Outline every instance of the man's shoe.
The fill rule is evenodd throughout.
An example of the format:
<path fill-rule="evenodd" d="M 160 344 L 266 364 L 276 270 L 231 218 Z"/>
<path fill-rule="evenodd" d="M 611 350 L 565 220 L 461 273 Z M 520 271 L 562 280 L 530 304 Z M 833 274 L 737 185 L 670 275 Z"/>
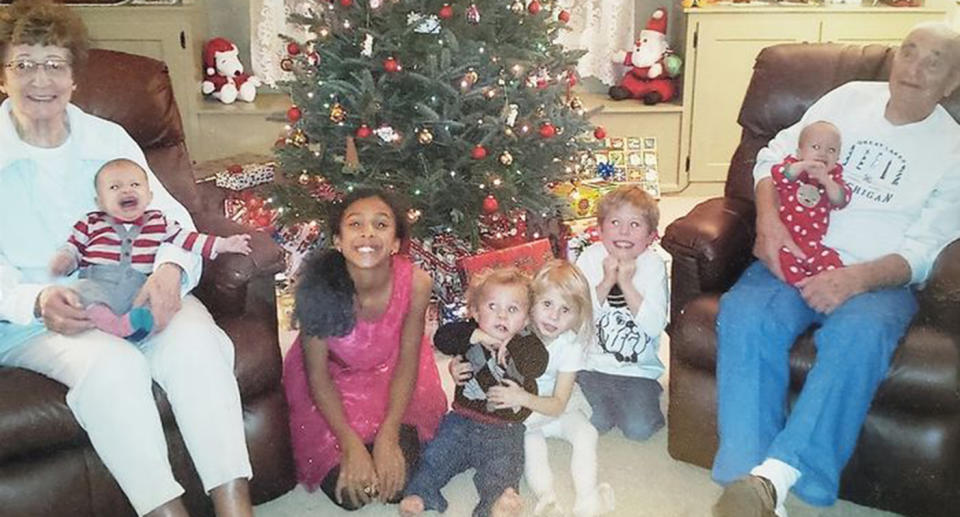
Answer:
<path fill-rule="evenodd" d="M 714 517 L 776 517 L 775 510 L 777 502 L 777 495 L 773 484 L 767 479 L 760 476 L 748 475 L 726 486 L 721 496 L 713 507 L 712 512 Z"/>

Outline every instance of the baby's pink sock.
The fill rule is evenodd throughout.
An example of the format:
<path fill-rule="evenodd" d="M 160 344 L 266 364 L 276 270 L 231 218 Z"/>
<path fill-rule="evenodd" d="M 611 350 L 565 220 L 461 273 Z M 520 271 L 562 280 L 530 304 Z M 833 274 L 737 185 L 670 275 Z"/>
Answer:
<path fill-rule="evenodd" d="M 98 329 L 108 333 L 134 341 L 142 340 L 152 329 L 152 314 L 144 307 L 137 307 L 122 315 L 115 314 L 108 306 L 101 304 L 92 304 L 85 311 Z"/>

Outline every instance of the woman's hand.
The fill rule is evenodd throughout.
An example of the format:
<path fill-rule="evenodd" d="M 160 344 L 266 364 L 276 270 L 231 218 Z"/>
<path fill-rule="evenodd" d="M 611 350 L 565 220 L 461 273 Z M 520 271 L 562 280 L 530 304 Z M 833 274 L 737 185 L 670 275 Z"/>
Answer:
<path fill-rule="evenodd" d="M 77 293 L 72 289 L 61 286 L 50 286 L 41 291 L 37 299 L 37 306 L 39 310 L 39 315 L 42 319 L 47 329 L 66 335 L 72 335 L 94 327 L 93 322 L 89 319 Z"/>
<path fill-rule="evenodd" d="M 521 386 L 514 381 L 504 378 L 501 385 L 494 386 L 488 389 L 487 394 L 488 400 L 493 403 L 496 409 L 502 409 L 507 408 L 518 409 L 521 407 L 525 407 L 529 404 L 530 396 Z"/>
<path fill-rule="evenodd" d="M 364 443 L 357 435 L 353 434 L 349 439 L 340 443 L 342 451 L 341 468 L 335 489 L 335 494 L 338 502 L 343 503 L 343 496 L 345 491 L 349 502 L 354 506 L 365 505 L 372 500 L 378 489 L 378 481 L 373 460 Z"/>
<path fill-rule="evenodd" d="M 403 490 L 406 480 L 406 463 L 399 444 L 399 430 L 384 426 L 380 429 L 374 442 L 373 453 L 373 460 L 379 485 L 378 497 L 380 501 L 385 503 L 393 499 Z"/>
<path fill-rule="evenodd" d="M 154 333 L 162 330 L 181 307 L 181 297 L 180 292 L 182 271 L 179 266 L 172 263 L 164 263 L 155 270 L 148 278 L 133 302 L 132 306 L 141 306 L 148 305 L 152 313 L 155 324 Z"/>
<path fill-rule="evenodd" d="M 67 253 L 57 252 L 54 256 L 49 265 L 49 269 L 52 276 L 67 276 L 77 268 L 76 259 L 71 254 Z"/>
<path fill-rule="evenodd" d="M 448 365 L 448 369 L 456 385 L 462 385 L 473 377 L 473 373 L 471 364 L 463 359 L 462 355 L 457 355 L 451 359 Z"/>

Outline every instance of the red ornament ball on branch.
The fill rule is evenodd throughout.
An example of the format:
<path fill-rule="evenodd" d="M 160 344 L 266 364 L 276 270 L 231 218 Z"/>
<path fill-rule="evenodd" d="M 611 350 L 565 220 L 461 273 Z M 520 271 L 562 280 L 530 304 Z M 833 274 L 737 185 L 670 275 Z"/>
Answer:
<path fill-rule="evenodd" d="M 542 7 L 540 3 L 536 0 L 534 0 L 527 6 L 528 12 L 532 15 L 536 15 L 540 12 Z"/>
<path fill-rule="evenodd" d="M 596 139 L 603 139 L 606 137 L 606 133 L 605 129 L 601 126 L 597 126 L 594 131 L 594 135 Z"/>
<path fill-rule="evenodd" d="M 551 138 L 555 136 L 557 132 L 556 127 L 549 123 L 542 123 L 539 132 L 542 138 Z"/>
<path fill-rule="evenodd" d="M 444 4 L 444 6 L 439 10 L 438 15 L 441 19 L 449 19 L 453 17 L 454 13 L 452 6 L 449 4 Z"/>
<path fill-rule="evenodd" d="M 297 106 L 293 106 L 287 110 L 287 119 L 291 122 L 297 122 L 301 118 L 302 114 L 301 110 Z"/>
<path fill-rule="evenodd" d="M 558 20 L 562 23 L 567 23 L 570 21 L 571 17 L 570 13 L 566 10 L 562 10 L 558 15 Z"/>
<path fill-rule="evenodd" d="M 363 124 L 356 130 L 355 135 L 356 137 L 361 139 L 370 137 L 372 135 L 372 131 L 368 125 Z"/>
<path fill-rule="evenodd" d="M 492 214 L 496 212 L 499 208 L 499 204 L 497 199 L 493 195 L 489 195 L 482 201 L 482 209 L 485 214 Z"/>
<path fill-rule="evenodd" d="M 400 64 L 396 59 L 392 57 L 388 57 L 388 58 L 384 60 L 383 64 L 384 70 L 390 73 L 394 73 L 398 72 L 400 68 Z"/>
<path fill-rule="evenodd" d="M 351 0 L 340 0 L 340 5 L 344 7 L 350 7 L 353 3 L 353 1 Z"/>
<path fill-rule="evenodd" d="M 294 56 L 299 54 L 300 53 L 300 49 L 299 45 L 295 42 L 291 42 L 287 44 L 287 51 L 289 55 Z"/>
<path fill-rule="evenodd" d="M 478 144 L 472 149 L 471 153 L 471 157 L 476 160 L 480 160 L 484 159 L 487 155 L 487 151 L 483 146 Z"/>

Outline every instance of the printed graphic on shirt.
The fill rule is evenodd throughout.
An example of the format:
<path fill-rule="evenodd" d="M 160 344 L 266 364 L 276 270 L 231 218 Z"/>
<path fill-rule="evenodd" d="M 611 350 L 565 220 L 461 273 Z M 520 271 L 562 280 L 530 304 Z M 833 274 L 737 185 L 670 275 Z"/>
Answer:
<path fill-rule="evenodd" d="M 891 202 L 907 168 L 906 160 L 903 155 L 881 142 L 870 140 L 859 140 L 851 145 L 841 163 L 844 167 L 846 180 L 852 188 L 853 196 L 865 198 L 875 202 L 885 204 Z"/>
<path fill-rule="evenodd" d="M 601 348 L 605 353 L 613 355 L 620 363 L 637 363 L 639 357 L 645 350 L 651 339 L 635 323 L 628 308 L 622 307 L 610 310 L 604 313 L 599 320 L 597 326 L 598 341 Z"/>

